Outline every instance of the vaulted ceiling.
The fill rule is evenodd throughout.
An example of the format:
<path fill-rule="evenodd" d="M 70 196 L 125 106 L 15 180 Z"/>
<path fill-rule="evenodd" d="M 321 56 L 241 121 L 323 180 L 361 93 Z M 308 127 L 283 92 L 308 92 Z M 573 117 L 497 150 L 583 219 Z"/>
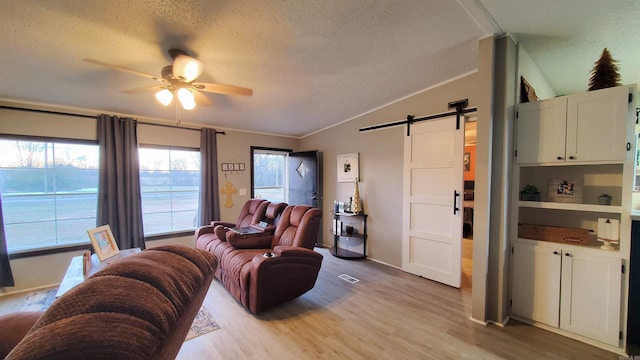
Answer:
<path fill-rule="evenodd" d="M 157 119 L 176 120 L 179 115 L 181 122 L 293 136 L 304 136 L 476 69 L 478 38 L 492 34 L 508 32 L 525 47 L 557 93 L 562 94 L 586 90 L 591 69 L 605 46 L 618 61 L 623 84 L 640 82 L 640 27 L 635 24 L 640 17 L 640 2 L 633 0 L 388 0 L 331 0 L 319 1 L 257 0 L 182 1 L 124 0 L 87 1 L 79 0 L 0 0 L 0 98 L 57 105 Z M 155 100 L 152 92 L 126 94 L 121 91 L 154 85 L 154 80 L 84 62 L 85 57 L 159 76 L 161 68 L 172 61 L 167 52 L 170 48 L 181 48 L 205 63 L 205 71 L 197 80 L 253 88 L 253 97 L 207 94 L 213 105 L 177 113 L 175 106 L 164 107 Z"/>

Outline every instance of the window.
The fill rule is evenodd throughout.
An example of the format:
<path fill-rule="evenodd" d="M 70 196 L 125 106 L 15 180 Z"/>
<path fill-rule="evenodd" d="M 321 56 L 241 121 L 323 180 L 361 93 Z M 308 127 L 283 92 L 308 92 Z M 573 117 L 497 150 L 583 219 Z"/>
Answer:
<path fill-rule="evenodd" d="M 12 253 L 54 247 L 88 243 L 87 230 L 96 227 L 98 172 L 98 146 L 94 144 L 80 143 L 69 140 L 36 141 L 9 139 L 0 139 L 0 186 L 8 251 Z"/>
<path fill-rule="evenodd" d="M 253 184 L 252 189 L 254 198 L 261 198 L 266 199 L 272 202 L 286 202 L 286 167 L 287 155 L 289 151 L 285 150 L 270 149 L 252 148 L 253 158 Z"/>
<path fill-rule="evenodd" d="M 140 148 L 139 152 L 143 221 L 145 236 L 148 236 L 195 229 L 197 222 L 200 179 L 200 150 L 174 149 Z"/>

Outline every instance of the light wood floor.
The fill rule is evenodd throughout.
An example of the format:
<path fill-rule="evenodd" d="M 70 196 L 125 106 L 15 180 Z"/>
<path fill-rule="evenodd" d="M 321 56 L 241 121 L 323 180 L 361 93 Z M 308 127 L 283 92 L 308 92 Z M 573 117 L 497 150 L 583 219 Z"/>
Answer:
<path fill-rule="evenodd" d="M 470 290 L 467 285 L 461 290 L 442 285 L 369 260 L 352 261 L 335 258 L 325 249 L 316 249 L 325 256 L 316 287 L 301 297 L 257 316 L 250 314 L 232 298 L 219 282 L 214 281 L 204 303 L 222 328 L 184 343 L 178 356 L 179 360 L 206 359 L 620 359 L 617 355 L 577 341 L 511 320 L 505 328 L 479 325 L 470 321 Z M 0 314 L 20 308 L 21 300 L 17 295 L 0 298 Z M 353 285 L 337 277 L 341 274 L 347 274 L 361 280 Z M 462 277 L 470 285 L 470 273 Z"/>
<path fill-rule="evenodd" d="M 245 310 L 215 281 L 204 303 L 222 328 L 185 343 L 177 359 L 366 359 L 599 359 L 620 359 L 617 355 L 574 340 L 514 321 L 504 328 L 480 325 L 470 321 L 470 289 L 459 290 L 409 274 L 369 260 L 343 260 L 331 256 L 326 249 L 318 249 L 325 257 L 317 284 L 312 290 L 298 299 L 270 310 L 260 316 L 253 316 Z M 347 274 L 361 280 L 353 285 L 337 277 L 341 274 Z"/>

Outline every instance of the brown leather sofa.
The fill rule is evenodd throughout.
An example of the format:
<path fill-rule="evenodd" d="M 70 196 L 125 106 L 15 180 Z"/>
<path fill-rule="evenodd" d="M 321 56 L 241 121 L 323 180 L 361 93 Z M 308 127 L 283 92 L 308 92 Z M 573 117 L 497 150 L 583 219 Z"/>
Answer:
<path fill-rule="evenodd" d="M 257 314 L 272 307 L 293 299 L 312 289 L 315 284 L 321 265 L 323 256 L 313 250 L 321 221 L 322 213 L 319 209 L 304 205 L 286 206 L 280 216 L 275 216 L 283 205 L 266 203 L 265 220 L 272 221 L 275 227 L 273 232 L 267 231 L 259 234 L 243 235 L 230 231 L 224 232 L 224 239 L 218 238 L 216 229 L 211 225 L 198 229 L 195 236 L 196 247 L 210 251 L 218 256 L 218 266 L 216 276 L 233 296 L 252 313 Z"/>
<path fill-rule="evenodd" d="M 60 297 L 44 312 L 18 312 L 0 316 L 0 358 L 13 359 L 175 359 L 209 288 L 217 262 L 214 256 L 206 252 L 179 245 L 170 245 L 152 248 L 114 262 Z"/>

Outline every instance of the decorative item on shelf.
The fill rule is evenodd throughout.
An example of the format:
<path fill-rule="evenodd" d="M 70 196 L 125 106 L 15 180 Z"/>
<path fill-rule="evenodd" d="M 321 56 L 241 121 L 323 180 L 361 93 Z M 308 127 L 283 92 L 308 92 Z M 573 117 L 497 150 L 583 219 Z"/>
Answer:
<path fill-rule="evenodd" d="M 583 186 L 581 180 L 573 179 L 548 179 L 548 195 L 549 201 L 564 203 L 583 203 Z"/>
<path fill-rule="evenodd" d="M 348 202 L 347 200 L 344 204 L 344 208 L 343 212 L 346 213 L 351 213 L 352 201 L 352 197 L 349 197 Z"/>
<path fill-rule="evenodd" d="M 598 204 L 601 205 L 611 205 L 612 198 L 610 195 L 606 194 L 601 194 L 603 195 L 598 196 Z"/>
<path fill-rule="evenodd" d="M 535 90 L 527 80 L 522 76 L 520 78 L 521 82 L 520 89 L 520 101 L 521 103 L 532 102 L 538 101 L 538 98 L 536 94 Z"/>
<path fill-rule="evenodd" d="M 346 226 L 345 229 L 346 234 L 351 235 L 355 234 L 354 233 L 354 227 L 352 226 Z"/>
<path fill-rule="evenodd" d="M 528 184 L 524 186 L 524 187 L 520 192 L 520 200 L 523 201 L 540 201 L 541 197 L 540 192 L 537 187 L 533 185 Z"/>
<path fill-rule="evenodd" d="M 360 198 L 359 188 L 358 184 L 358 180 L 356 177 L 355 181 L 355 185 L 354 192 L 352 197 L 351 212 L 355 214 L 359 214 L 363 212 L 361 199 Z"/>
<path fill-rule="evenodd" d="M 562 243 L 569 243 L 577 245 L 587 245 L 593 242 L 593 238 L 595 234 L 593 230 L 578 228 L 571 228 L 565 227 L 530 224 L 518 224 L 518 237 L 521 238 L 553 242 Z"/>
<path fill-rule="evenodd" d="M 342 221 L 338 219 L 334 219 L 333 224 L 333 234 L 336 235 L 340 235 L 342 231 Z"/>
<path fill-rule="evenodd" d="M 618 71 L 619 69 L 617 64 L 617 60 L 613 59 L 607 48 L 604 48 L 600 58 L 595 63 L 594 67 L 591 72 L 591 76 L 589 86 L 589 91 L 613 87 L 621 85 L 620 82 L 620 75 Z"/>
<path fill-rule="evenodd" d="M 598 218 L 597 240 L 604 243 L 600 248 L 606 250 L 615 250 L 615 247 L 612 246 L 612 243 L 619 244 L 619 220 L 615 219 L 602 218 Z"/>

